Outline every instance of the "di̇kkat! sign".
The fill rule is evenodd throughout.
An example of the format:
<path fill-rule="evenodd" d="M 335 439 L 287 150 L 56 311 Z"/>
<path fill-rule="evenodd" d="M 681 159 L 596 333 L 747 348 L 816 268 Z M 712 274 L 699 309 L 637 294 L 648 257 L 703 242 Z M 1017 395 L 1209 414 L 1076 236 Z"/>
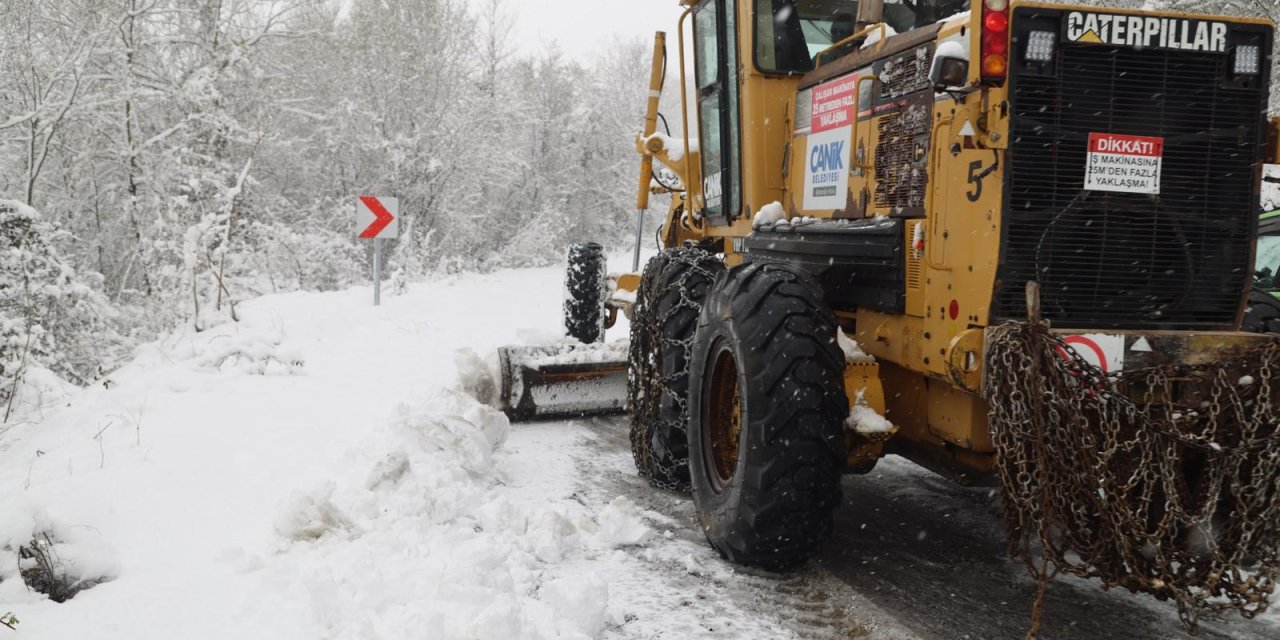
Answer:
<path fill-rule="evenodd" d="M 1085 190 L 1150 194 L 1159 194 L 1161 187 L 1161 175 L 1164 150 L 1164 139 L 1159 137 L 1136 136 L 1091 132 L 1088 149 Z"/>

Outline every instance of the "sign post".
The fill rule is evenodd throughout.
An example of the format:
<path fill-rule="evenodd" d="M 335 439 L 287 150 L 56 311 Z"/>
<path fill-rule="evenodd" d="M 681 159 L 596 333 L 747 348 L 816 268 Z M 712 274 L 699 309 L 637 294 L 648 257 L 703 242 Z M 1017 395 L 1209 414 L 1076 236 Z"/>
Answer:
<path fill-rule="evenodd" d="M 382 277 L 382 260 L 381 256 L 383 239 L 379 237 L 374 239 L 374 306 L 380 306 L 380 296 Z"/>
<path fill-rule="evenodd" d="M 397 238 L 399 230 L 399 204 L 397 198 L 373 196 L 359 196 L 356 206 L 356 226 L 358 237 L 374 240 L 374 305 L 380 306 L 380 293 L 382 277 L 382 245 L 385 238 Z"/>

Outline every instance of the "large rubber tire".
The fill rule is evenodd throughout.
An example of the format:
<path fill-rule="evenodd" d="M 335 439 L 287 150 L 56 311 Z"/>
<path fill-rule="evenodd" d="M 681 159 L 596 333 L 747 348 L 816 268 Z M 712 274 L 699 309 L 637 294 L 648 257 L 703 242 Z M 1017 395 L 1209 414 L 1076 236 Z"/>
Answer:
<path fill-rule="evenodd" d="M 632 316 L 629 361 L 628 396 L 631 418 L 630 441 L 637 468 L 655 487 L 687 492 L 689 485 L 687 432 L 688 416 L 688 375 L 691 345 L 697 320 L 711 287 L 725 267 L 720 259 L 704 251 L 691 248 L 677 248 L 662 252 L 647 263 L 637 294 Z"/>
<path fill-rule="evenodd" d="M 593 243 L 571 245 L 568 251 L 563 310 L 566 334 L 584 343 L 590 344 L 603 341 L 605 333 L 605 303 L 608 292 L 606 258 L 601 245 Z"/>
<path fill-rule="evenodd" d="M 695 338 L 690 374 L 691 395 L 690 460 L 693 496 L 700 523 L 709 542 L 729 561 L 777 571 L 791 570 L 809 560 L 832 530 L 832 513 L 841 501 L 840 481 L 846 460 L 843 430 L 849 407 L 843 385 L 844 357 L 836 342 L 837 323 L 816 282 L 805 272 L 785 264 L 754 263 L 736 268 L 719 281 L 704 307 Z"/>
<path fill-rule="evenodd" d="M 1269 292 L 1255 288 L 1250 291 L 1246 313 L 1242 329 L 1249 332 L 1260 333 L 1280 333 L 1280 301 Z"/>

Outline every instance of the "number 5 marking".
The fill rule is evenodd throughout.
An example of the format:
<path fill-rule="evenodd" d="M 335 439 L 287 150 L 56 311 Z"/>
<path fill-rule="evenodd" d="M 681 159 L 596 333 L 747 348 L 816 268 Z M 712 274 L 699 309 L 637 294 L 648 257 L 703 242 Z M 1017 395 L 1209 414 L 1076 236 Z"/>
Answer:
<path fill-rule="evenodd" d="M 981 199 L 983 192 L 983 180 L 996 171 L 999 167 L 999 159 L 998 152 L 992 152 L 995 156 L 993 164 L 984 170 L 982 168 L 983 163 L 980 159 L 969 164 L 968 183 L 974 185 L 973 190 L 965 194 L 970 202 L 977 202 Z"/>

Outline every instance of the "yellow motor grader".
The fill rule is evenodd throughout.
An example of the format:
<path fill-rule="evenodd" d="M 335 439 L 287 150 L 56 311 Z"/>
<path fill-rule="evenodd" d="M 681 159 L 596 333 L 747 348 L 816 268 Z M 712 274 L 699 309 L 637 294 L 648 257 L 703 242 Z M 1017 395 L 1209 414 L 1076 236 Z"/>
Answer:
<path fill-rule="evenodd" d="M 575 248 L 566 310 L 588 343 L 620 308 L 632 318 L 628 363 L 595 362 L 589 375 L 572 376 L 580 354 L 541 369 L 506 360 L 507 397 L 532 397 L 521 384 L 573 381 L 626 387 L 633 450 L 640 472 L 656 486 L 690 490 L 709 543 L 731 561 L 785 571 L 812 556 L 830 532 L 843 473 L 865 473 L 890 452 L 962 482 L 1000 485 L 1012 551 L 1042 580 L 1063 571 L 1173 600 L 1191 625 L 1202 611 L 1235 608 L 1250 617 L 1266 608 L 1280 570 L 1280 346 L 1275 336 L 1240 332 L 1252 275 L 1262 165 L 1276 158 L 1276 123 L 1266 119 L 1274 25 L 1262 20 L 1013 1 L 682 0 L 676 64 L 668 65 L 665 34 L 658 33 L 645 128 L 636 143 L 642 159 L 638 209 L 645 210 L 651 193 L 670 193 L 671 204 L 659 234 L 662 250 L 640 273 L 606 279 L 595 248 Z M 684 133 L 657 132 L 659 98 L 668 72 L 678 71 Z"/>

